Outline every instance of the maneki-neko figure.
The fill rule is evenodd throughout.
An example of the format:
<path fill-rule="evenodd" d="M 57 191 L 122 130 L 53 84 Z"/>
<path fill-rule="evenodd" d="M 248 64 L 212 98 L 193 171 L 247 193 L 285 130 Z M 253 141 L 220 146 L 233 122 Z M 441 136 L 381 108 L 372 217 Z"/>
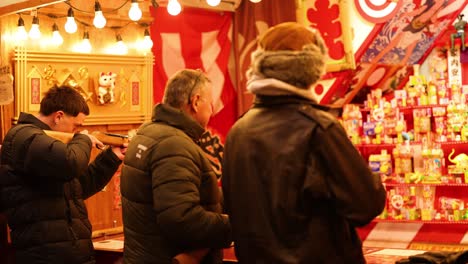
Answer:
<path fill-rule="evenodd" d="M 115 81 L 117 74 L 112 72 L 102 72 L 99 74 L 99 78 L 97 92 L 97 98 L 99 103 L 103 105 L 105 104 L 114 103 L 115 101 Z"/>

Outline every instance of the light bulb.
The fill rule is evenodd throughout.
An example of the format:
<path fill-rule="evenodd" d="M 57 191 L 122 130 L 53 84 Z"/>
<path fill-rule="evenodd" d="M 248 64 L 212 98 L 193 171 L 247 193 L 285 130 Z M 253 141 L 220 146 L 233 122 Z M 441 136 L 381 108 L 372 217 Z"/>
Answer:
<path fill-rule="evenodd" d="M 58 27 L 56 23 L 54 23 L 52 29 L 53 30 L 52 34 L 52 38 L 53 44 L 60 46 L 63 42 L 63 38 L 60 33 Z"/>
<path fill-rule="evenodd" d="M 254 3 L 258 3 L 262 1 L 260 0 L 250 0 L 250 2 Z"/>
<path fill-rule="evenodd" d="M 95 12 L 95 16 L 93 22 L 93 23 L 96 28 L 103 28 L 106 24 L 106 20 L 104 16 L 103 15 L 102 11 L 97 11 Z"/>
<path fill-rule="evenodd" d="M 169 0 L 167 7 L 167 10 L 169 14 L 174 16 L 178 15 L 181 11 L 181 7 L 180 3 L 176 0 Z"/>
<path fill-rule="evenodd" d="M 214 7 L 218 6 L 220 4 L 221 0 L 206 0 L 207 4 Z"/>
<path fill-rule="evenodd" d="M 21 41 L 27 40 L 28 36 L 28 34 L 25 28 L 24 23 L 24 21 L 21 16 L 18 20 L 18 26 L 16 34 L 16 38 Z"/>
<path fill-rule="evenodd" d="M 39 27 L 39 21 L 36 15 L 35 17 L 34 15 L 30 31 L 29 32 L 29 37 L 32 39 L 39 39 L 41 37 L 41 33 Z"/>
<path fill-rule="evenodd" d="M 106 24 L 106 19 L 103 14 L 102 11 L 101 7 L 98 1 L 96 1 L 95 4 L 95 16 L 93 20 L 93 23 L 96 28 L 103 28 Z"/>
<path fill-rule="evenodd" d="M 153 42 L 150 36 L 148 29 L 145 29 L 143 41 L 143 47 L 144 49 L 148 49 L 148 50 L 152 48 L 153 44 Z"/>
<path fill-rule="evenodd" d="M 89 38 L 89 33 L 86 31 L 85 30 L 83 37 L 83 39 L 81 43 L 81 52 L 88 53 L 90 52 L 92 48 Z"/>
<path fill-rule="evenodd" d="M 128 13 L 129 17 L 132 21 L 138 21 L 142 16 L 142 12 L 140 8 L 139 7 L 137 0 L 132 0 L 131 2 L 131 6 Z"/>
<path fill-rule="evenodd" d="M 65 30 L 66 32 L 71 34 L 76 32 L 77 30 L 77 25 L 74 18 L 74 13 L 71 7 L 68 9 L 67 20 L 65 24 Z"/>
<path fill-rule="evenodd" d="M 119 33 L 116 37 L 116 41 L 117 41 L 115 48 L 115 52 L 118 54 L 119 54 L 123 55 L 128 53 L 128 49 L 124 42 L 123 42 L 122 38 L 120 34 Z"/>

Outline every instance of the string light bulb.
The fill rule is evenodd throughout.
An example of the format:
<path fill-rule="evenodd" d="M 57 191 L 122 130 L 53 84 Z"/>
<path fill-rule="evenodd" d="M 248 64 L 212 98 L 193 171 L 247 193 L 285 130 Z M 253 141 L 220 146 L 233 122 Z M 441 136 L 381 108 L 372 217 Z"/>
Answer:
<path fill-rule="evenodd" d="M 103 28 L 106 24 L 106 19 L 103 14 L 99 1 L 95 1 L 95 16 L 93 20 L 93 23 L 96 28 Z"/>
<path fill-rule="evenodd" d="M 170 15 L 174 16 L 178 15 L 181 11 L 182 8 L 181 7 L 180 3 L 176 0 L 169 0 L 168 4 L 167 5 L 167 10 Z"/>
<path fill-rule="evenodd" d="M 37 16 L 34 16 L 32 22 L 31 28 L 29 32 L 29 37 L 32 39 L 39 39 L 41 37 L 41 33 L 39 27 L 39 20 Z"/>
<path fill-rule="evenodd" d="M 56 23 L 54 23 L 52 27 L 52 38 L 53 44 L 60 46 L 63 42 L 63 38 L 60 33 L 59 30 L 59 29 Z"/>
<path fill-rule="evenodd" d="M 218 6 L 220 4 L 221 0 L 206 0 L 207 4 L 214 7 Z"/>
<path fill-rule="evenodd" d="M 148 49 L 148 50 L 152 48 L 153 44 L 153 41 L 152 40 L 148 29 L 145 29 L 144 33 L 143 44 L 144 49 Z"/>
<path fill-rule="evenodd" d="M 28 34 L 26 30 L 24 25 L 24 21 L 22 17 L 20 16 L 18 20 L 18 26 L 16 34 L 16 38 L 21 41 L 27 40 L 28 36 Z"/>
<path fill-rule="evenodd" d="M 81 48 L 81 52 L 88 53 L 90 53 L 92 49 L 92 47 L 89 38 L 89 32 L 87 31 L 85 31 L 83 35 L 83 41 L 82 39 L 80 50 Z"/>
<path fill-rule="evenodd" d="M 123 55 L 128 53 L 128 49 L 124 42 L 120 34 L 117 34 L 116 37 L 116 42 L 115 51 L 118 55 L 119 54 Z"/>
<path fill-rule="evenodd" d="M 77 30 L 77 25 L 74 17 L 74 13 L 72 9 L 73 8 L 69 8 L 67 14 L 67 20 L 65 24 L 65 31 L 70 34 L 75 33 Z"/>
<path fill-rule="evenodd" d="M 260 0 L 250 0 L 250 2 L 254 3 L 258 3 L 262 1 Z"/>
<path fill-rule="evenodd" d="M 137 0 L 131 0 L 131 6 L 128 13 L 129 17 L 132 21 L 139 21 L 142 16 L 142 12 L 140 8 L 139 7 Z"/>

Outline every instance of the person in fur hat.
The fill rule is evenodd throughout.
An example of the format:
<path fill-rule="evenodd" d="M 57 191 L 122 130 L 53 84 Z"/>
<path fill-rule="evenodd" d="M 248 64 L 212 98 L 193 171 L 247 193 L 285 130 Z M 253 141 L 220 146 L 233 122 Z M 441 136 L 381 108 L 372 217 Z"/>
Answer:
<path fill-rule="evenodd" d="M 224 152 L 222 185 L 226 209 L 231 218 L 236 255 L 240 263 L 365 263 L 362 250 L 362 244 L 354 228 L 367 224 L 383 211 L 386 199 L 386 193 L 379 177 L 372 174 L 366 162 L 349 140 L 345 131 L 337 119 L 326 111 L 326 107 L 318 105 L 312 89 L 324 73 L 327 56 L 327 49 L 318 31 L 294 22 L 286 22 L 270 28 L 259 38 L 257 50 L 252 53 L 252 60 L 247 87 L 248 91 L 256 95 L 253 106 L 236 122 L 227 135 Z"/>

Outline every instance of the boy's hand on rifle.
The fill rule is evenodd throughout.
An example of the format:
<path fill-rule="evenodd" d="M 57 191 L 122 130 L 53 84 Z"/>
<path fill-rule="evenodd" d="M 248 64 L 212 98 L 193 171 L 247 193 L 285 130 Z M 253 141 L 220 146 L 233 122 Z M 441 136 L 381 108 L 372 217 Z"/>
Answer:
<path fill-rule="evenodd" d="M 94 136 L 90 134 L 89 134 L 87 130 L 82 130 L 84 131 L 80 131 L 80 134 L 84 134 L 88 136 L 90 139 L 92 143 L 92 146 L 98 148 L 98 149 L 102 149 L 105 145 L 99 140 Z"/>

